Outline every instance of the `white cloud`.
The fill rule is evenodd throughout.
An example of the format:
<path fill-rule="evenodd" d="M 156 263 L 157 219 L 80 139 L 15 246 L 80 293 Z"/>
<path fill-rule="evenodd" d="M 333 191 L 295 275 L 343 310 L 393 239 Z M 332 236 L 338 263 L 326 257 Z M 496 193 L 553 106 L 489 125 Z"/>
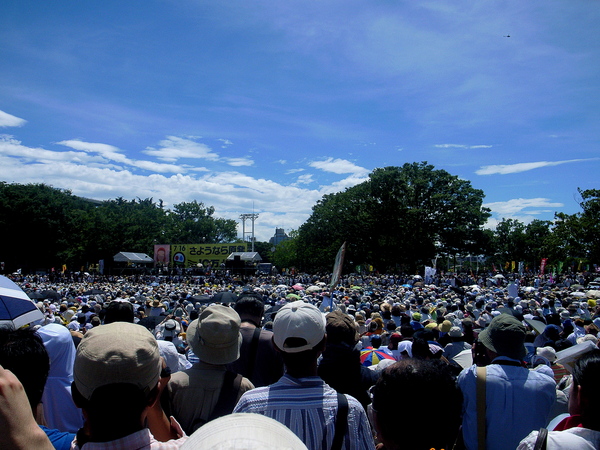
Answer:
<path fill-rule="evenodd" d="M 246 157 L 240 157 L 238 158 L 225 158 L 225 162 L 226 161 L 228 165 L 237 167 L 240 166 L 253 166 L 255 162 L 251 159 Z"/>
<path fill-rule="evenodd" d="M 578 159 L 558 161 L 542 161 L 527 163 L 520 163 L 508 165 L 495 165 L 483 166 L 474 173 L 479 175 L 506 174 L 510 174 L 523 172 L 544 167 L 557 166 L 563 164 L 596 160 L 599 158 L 589 158 L 587 159 Z"/>
<path fill-rule="evenodd" d="M 437 144 L 433 147 L 440 148 L 455 148 L 470 149 L 491 148 L 494 146 L 490 145 L 474 145 L 452 144 Z"/>
<path fill-rule="evenodd" d="M 168 162 L 173 162 L 181 158 L 206 159 L 211 161 L 215 161 L 219 160 L 219 155 L 215 153 L 206 145 L 193 140 L 169 135 L 166 139 L 159 142 L 160 147 L 156 149 L 150 147 L 142 152 Z"/>
<path fill-rule="evenodd" d="M 298 177 L 296 183 L 295 182 L 296 185 L 309 184 L 313 182 L 314 182 L 312 174 L 303 174 Z"/>
<path fill-rule="evenodd" d="M 81 150 L 88 153 L 97 153 L 106 158 L 115 161 L 122 163 L 128 163 L 128 158 L 116 147 L 107 144 L 99 143 L 91 143 L 78 140 L 65 140 L 56 143 L 77 150 Z"/>
<path fill-rule="evenodd" d="M 483 204 L 484 207 L 490 208 L 492 215 L 485 224 L 485 228 L 491 229 L 495 229 L 498 224 L 504 219 L 513 219 L 521 222 L 527 224 L 540 217 L 543 214 L 552 214 L 559 208 L 563 207 L 564 203 L 552 202 L 546 198 L 533 198 L 529 199 L 519 198 L 501 202 L 494 202 Z"/>
<path fill-rule="evenodd" d="M 97 143 L 90 143 L 79 140 L 65 140 L 57 143 L 77 150 L 81 150 L 87 153 L 97 153 L 108 160 L 149 171 L 161 173 L 183 173 L 187 172 L 187 168 L 183 166 L 153 162 L 154 161 L 132 160 L 126 156 L 116 147 L 107 144 Z"/>
<path fill-rule="evenodd" d="M 467 146 L 466 145 L 458 144 L 435 144 L 437 145 L 433 145 L 437 148 L 467 148 Z"/>
<path fill-rule="evenodd" d="M 0 110 L 0 127 L 20 127 L 24 125 L 27 121 L 26 120 L 12 115 Z"/>
<path fill-rule="evenodd" d="M 561 203 L 553 202 L 546 198 L 535 198 L 529 199 L 519 198 L 501 202 L 485 203 L 483 206 L 489 208 L 494 212 L 502 216 L 511 216 L 529 208 L 546 208 L 546 210 L 539 211 L 535 210 L 525 212 L 529 215 L 536 215 L 544 212 L 548 212 L 548 207 L 551 211 L 555 208 L 559 208 L 565 206 Z"/>
<path fill-rule="evenodd" d="M 287 164 L 287 160 L 282 160 L 284 159 L 276 161 L 278 163 L 283 165 Z"/>
<path fill-rule="evenodd" d="M 289 175 L 292 174 L 302 172 L 306 170 L 302 168 L 297 168 L 295 169 L 291 169 L 285 172 L 285 173 Z"/>
<path fill-rule="evenodd" d="M 233 145 L 233 144 L 234 143 L 227 139 L 218 139 L 218 141 L 222 142 L 223 146 L 222 144 L 221 148 L 227 148 L 228 146 Z"/>
<path fill-rule="evenodd" d="M 365 175 L 369 173 L 369 170 L 362 167 L 358 166 L 351 162 L 347 160 L 341 159 L 335 159 L 331 157 L 323 161 L 314 161 L 309 164 L 311 167 L 325 171 L 337 174 L 344 174 Z"/>

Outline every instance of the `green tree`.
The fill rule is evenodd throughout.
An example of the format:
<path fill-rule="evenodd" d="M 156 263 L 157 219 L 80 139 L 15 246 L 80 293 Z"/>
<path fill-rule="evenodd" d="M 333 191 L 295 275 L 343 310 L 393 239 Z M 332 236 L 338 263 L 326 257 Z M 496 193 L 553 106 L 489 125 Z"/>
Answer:
<path fill-rule="evenodd" d="M 275 248 L 271 261 L 277 268 L 280 271 L 285 268 L 294 267 L 298 265 L 298 230 L 292 230 L 288 235 L 289 239 L 279 243 Z"/>
<path fill-rule="evenodd" d="M 169 211 L 165 236 L 167 242 L 180 243 L 211 243 L 232 242 L 236 240 L 237 232 L 235 220 L 229 219 L 217 219 L 213 217 L 214 211 L 214 207 L 210 206 L 206 206 L 202 203 L 195 200 L 191 202 L 184 202 L 174 205 L 173 211 Z"/>
<path fill-rule="evenodd" d="M 254 244 L 254 248 L 255 252 L 258 252 L 262 259 L 262 263 L 267 263 L 272 262 L 272 257 L 273 253 L 272 251 L 273 245 L 268 242 L 262 241 L 256 241 Z M 248 247 L 251 248 L 251 243 Z"/>
<path fill-rule="evenodd" d="M 23 185 L 0 182 L 0 233 L 3 237 L 3 244 L 0 250 L 0 260 L 7 262 L 7 270 L 15 270 L 21 268 L 26 271 L 59 267 L 64 263 L 72 264 L 79 263 L 84 255 L 87 237 L 85 233 L 87 226 L 85 218 L 87 213 L 94 209 L 92 204 L 65 191 L 42 184 L 33 184 Z"/>
<path fill-rule="evenodd" d="M 582 198 L 580 205 L 583 211 L 580 215 L 580 238 L 587 257 L 590 262 L 600 264 L 600 189 L 591 189 L 585 190 L 577 189 Z"/>
<path fill-rule="evenodd" d="M 550 238 L 552 234 L 551 228 L 552 222 L 536 219 L 525 226 L 525 261 L 531 264 L 531 267 L 534 267 L 540 263 L 541 259 L 548 256 L 550 245 Z"/>
<path fill-rule="evenodd" d="M 489 210 L 482 207 L 483 192 L 472 187 L 468 182 L 425 163 L 405 164 L 401 167 L 388 167 L 377 169 L 369 175 L 369 180 L 340 193 L 327 195 L 313 207 L 313 214 L 300 229 L 298 250 L 303 265 L 322 268 L 330 270 L 334 257 L 342 242 L 348 241 L 347 260 L 356 264 L 371 264 L 380 271 L 393 270 L 399 266 L 409 271 L 430 262 L 438 252 L 468 252 L 468 245 L 479 241 L 481 227 L 489 216 Z"/>
<path fill-rule="evenodd" d="M 505 263 L 513 261 L 520 261 L 525 259 L 525 242 L 526 240 L 524 223 L 512 218 L 506 219 L 505 217 L 496 227 L 495 234 L 496 262 L 505 268 Z"/>

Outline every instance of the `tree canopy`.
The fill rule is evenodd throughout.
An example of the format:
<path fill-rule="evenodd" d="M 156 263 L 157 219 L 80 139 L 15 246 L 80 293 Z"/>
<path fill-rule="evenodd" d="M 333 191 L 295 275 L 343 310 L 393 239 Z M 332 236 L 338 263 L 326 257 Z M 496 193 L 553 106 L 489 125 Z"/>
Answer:
<path fill-rule="evenodd" d="M 429 264 L 438 252 L 455 253 L 466 252 L 479 246 L 481 238 L 481 228 L 489 216 L 489 211 L 482 206 L 484 196 L 483 191 L 473 188 L 469 182 L 423 162 L 406 164 L 401 167 L 387 167 L 374 170 L 367 181 L 339 193 L 326 195 L 314 206 L 312 216 L 299 228 L 298 245 L 299 257 L 303 266 L 317 268 L 329 266 L 341 244 L 346 241 L 348 245 L 347 259 L 349 264 L 367 264 L 375 266 L 382 272 L 400 267 L 406 270 L 414 270 L 418 265 Z"/>
<path fill-rule="evenodd" d="M 174 205 L 173 210 L 165 209 L 162 201 L 156 202 L 151 198 L 127 200 L 121 197 L 116 199 L 99 202 L 76 197 L 69 191 L 57 189 L 43 184 L 33 184 L 23 185 L 0 182 L 0 234 L 5 237 L 0 254 L 0 260 L 8 264 L 7 270 L 61 267 L 64 263 L 70 268 L 79 268 L 103 259 L 110 261 L 113 256 L 121 251 L 141 252 L 151 254 L 155 243 L 210 243 L 235 242 L 237 233 L 235 220 L 213 217 L 214 208 L 197 201 L 185 202 Z"/>

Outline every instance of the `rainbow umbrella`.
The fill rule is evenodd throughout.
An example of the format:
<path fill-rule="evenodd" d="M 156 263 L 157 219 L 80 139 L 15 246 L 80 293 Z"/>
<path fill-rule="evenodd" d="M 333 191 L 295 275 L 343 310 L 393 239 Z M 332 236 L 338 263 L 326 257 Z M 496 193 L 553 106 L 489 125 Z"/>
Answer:
<path fill-rule="evenodd" d="M 389 355 L 383 351 L 378 349 L 375 349 L 371 347 L 367 347 L 361 350 L 360 360 L 362 365 L 366 366 L 377 365 L 381 361 L 385 359 L 395 360 L 395 358 Z"/>

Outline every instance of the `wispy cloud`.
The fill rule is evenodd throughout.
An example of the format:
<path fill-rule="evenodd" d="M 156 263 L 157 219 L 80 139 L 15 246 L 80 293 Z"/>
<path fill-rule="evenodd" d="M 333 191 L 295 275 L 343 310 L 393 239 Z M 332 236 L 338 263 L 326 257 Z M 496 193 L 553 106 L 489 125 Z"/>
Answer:
<path fill-rule="evenodd" d="M 369 170 L 362 167 L 358 166 L 351 162 L 347 160 L 343 159 L 335 159 L 331 157 L 323 161 L 314 161 L 309 163 L 310 167 L 337 174 L 346 174 L 365 175 L 369 173 Z"/>
<path fill-rule="evenodd" d="M 526 211 L 527 214 L 532 214 L 536 215 L 544 212 L 548 212 L 548 209 L 552 210 L 564 206 L 562 203 L 552 202 L 547 198 L 535 198 L 529 199 L 519 198 L 501 202 L 497 202 L 487 203 L 482 206 L 492 209 L 492 212 L 497 213 L 503 216 L 509 216 L 520 213 L 529 208 L 535 208 L 539 210 Z"/>
<path fill-rule="evenodd" d="M 470 149 L 491 148 L 494 146 L 490 145 L 474 145 L 452 144 L 437 144 L 433 147 L 440 148 L 451 148 Z"/>
<path fill-rule="evenodd" d="M 252 159 L 245 157 L 240 157 L 238 158 L 226 158 L 224 159 L 228 165 L 237 167 L 242 166 L 250 166 L 254 165 L 254 161 Z"/>
<path fill-rule="evenodd" d="M 559 165 L 570 163 L 598 160 L 600 158 L 589 158 L 587 159 L 578 159 L 558 161 L 542 161 L 526 163 L 520 163 L 509 165 L 495 165 L 483 166 L 475 172 L 477 175 L 510 174 L 523 172 L 544 167 L 558 166 Z"/>
<path fill-rule="evenodd" d="M 211 148 L 204 144 L 196 142 L 191 139 L 184 138 L 173 136 L 168 136 L 167 138 L 159 142 L 159 148 L 148 148 L 142 152 L 149 155 L 168 162 L 174 162 L 179 159 L 185 158 L 198 159 L 206 159 L 211 161 L 215 161 L 219 160 L 219 155 L 213 152 Z"/>
<path fill-rule="evenodd" d="M 285 172 L 287 175 L 292 174 L 302 172 L 306 170 L 302 168 L 297 168 L 295 169 L 291 169 Z"/>
<path fill-rule="evenodd" d="M 313 179 L 313 175 L 311 174 L 303 174 L 298 177 L 296 183 L 294 184 L 299 185 L 304 185 L 312 183 L 314 181 Z"/>
<path fill-rule="evenodd" d="M 111 145 L 100 143 L 92 143 L 79 140 L 66 140 L 56 143 L 61 145 L 88 153 L 96 153 L 107 160 L 116 162 L 120 164 L 160 173 L 183 173 L 187 172 L 187 168 L 183 166 L 143 160 L 134 160 L 129 158 L 121 152 L 121 150 Z"/>
<path fill-rule="evenodd" d="M 222 144 L 221 148 L 227 148 L 229 146 L 234 145 L 232 144 L 234 143 L 227 139 L 218 139 Z"/>
<path fill-rule="evenodd" d="M 20 127 L 24 125 L 27 121 L 26 120 L 12 115 L 0 110 L 0 127 Z"/>

